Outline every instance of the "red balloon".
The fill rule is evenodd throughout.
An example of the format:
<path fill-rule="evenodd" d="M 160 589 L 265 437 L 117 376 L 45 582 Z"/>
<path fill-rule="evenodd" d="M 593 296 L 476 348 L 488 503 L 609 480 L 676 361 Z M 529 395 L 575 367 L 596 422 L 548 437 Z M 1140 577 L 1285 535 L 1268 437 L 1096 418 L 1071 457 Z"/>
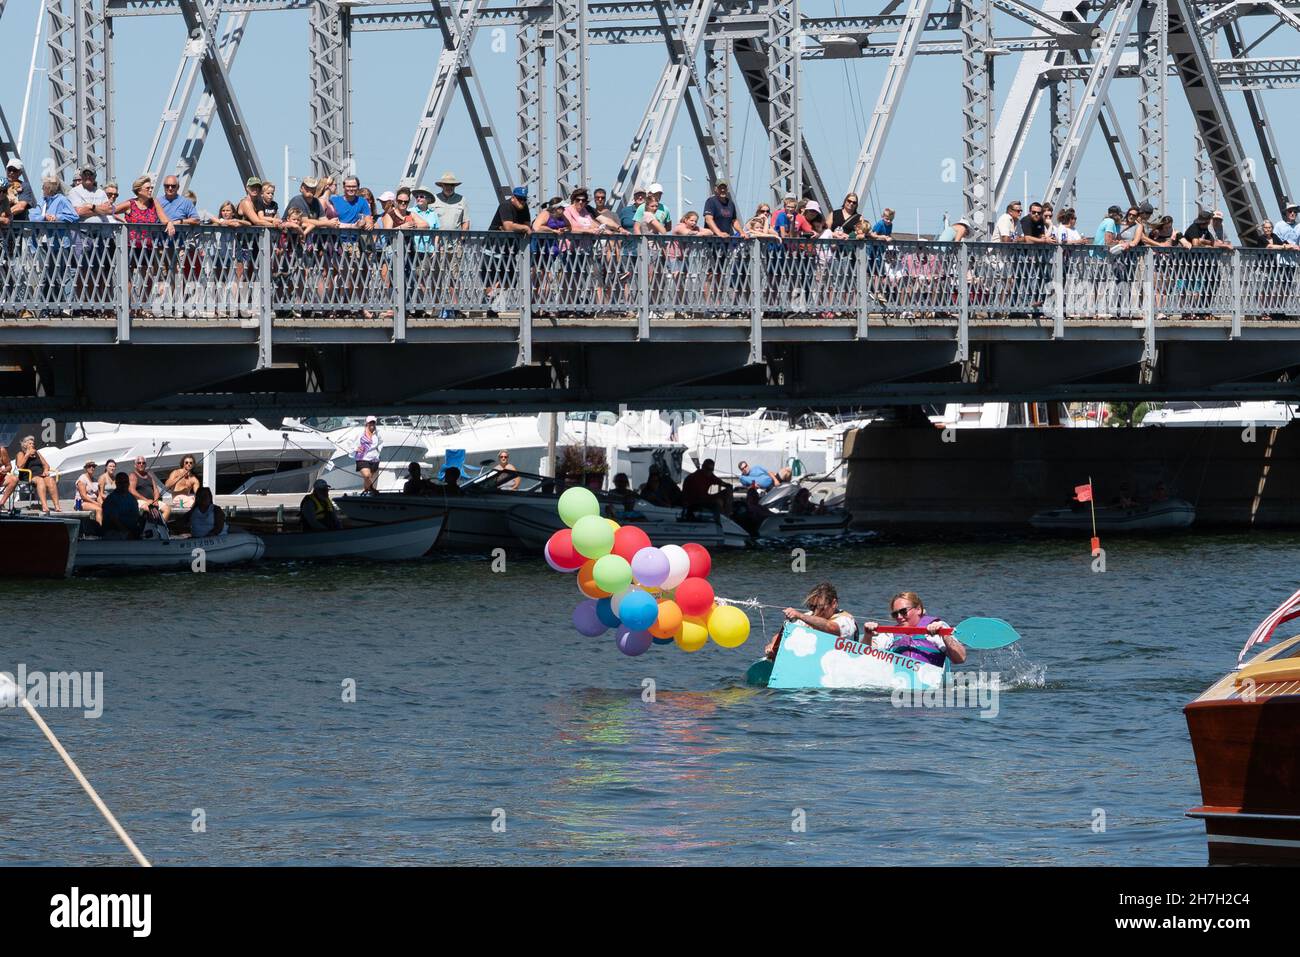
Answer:
<path fill-rule="evenodd" d="M 621 525 L 615 533 L 612 554 L 619 555 L 630 563 L 636 552 L 643 548 L 651 547 L 651 541 L 648 535 L 639 527 L 632 525 Z"/>
<path fill-rule="evenodd" d="M 711 570 L 711 556 L 705 547 L 696 543 L 688 543 L 682 546 L 690 560 L 688 577 L 697 578 L 707 578 Z"/>
<path fill-rule="evenodd" d="M 581 567 L 587 559 L 578 553 L 573 546 L 571 529 L 566 528 L 556 531 L 547 542 L 547 550 L 552 561 L 564 570 L 573 571 Z"/>
<path fill-rule="evenodd" d="M 691 616 L 703 616 L 713 607 L 715 594 L 713 588 L 709 582 L 703 578 L 697 577 L 688 577 L 676 590 L 674 598 L 678 606 L 684 615 Z"/>

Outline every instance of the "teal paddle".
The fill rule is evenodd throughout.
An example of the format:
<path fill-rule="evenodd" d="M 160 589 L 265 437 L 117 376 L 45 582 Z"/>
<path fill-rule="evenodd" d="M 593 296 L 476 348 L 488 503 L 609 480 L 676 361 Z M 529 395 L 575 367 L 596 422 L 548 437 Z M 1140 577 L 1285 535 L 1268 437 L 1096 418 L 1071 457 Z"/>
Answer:
<path fill-rule="evenodd" d="M 1010 624 L 1000 618 L 967 618 L 946 633 L 952 633 L 967 648 L 981 650 L 992 650 L 1008 646 L 1022 638 Z M 755 686 L 767 686 L 775 662 L 764 658 L 753 663 L 746 672 L 746 683 Z M 905 626 L 880 626 L 878 632 L 894 634 L 919 634 L 927 632 L 925 628 Z"/>

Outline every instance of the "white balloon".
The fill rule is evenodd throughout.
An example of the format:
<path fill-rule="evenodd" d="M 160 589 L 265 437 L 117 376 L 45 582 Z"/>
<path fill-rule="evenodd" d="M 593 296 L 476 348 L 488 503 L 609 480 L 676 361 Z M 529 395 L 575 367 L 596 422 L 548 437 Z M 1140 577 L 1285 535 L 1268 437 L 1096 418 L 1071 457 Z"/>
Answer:
<path fill-rule="evenodd" d="M 674 544 L 661 546 L 661 550 L 669 560 L 670 570 L 669 574 L 660 587 L 665 590 L 677 588 L 689 575 L 690 563 L 689 556 L 682 547 Z"/>

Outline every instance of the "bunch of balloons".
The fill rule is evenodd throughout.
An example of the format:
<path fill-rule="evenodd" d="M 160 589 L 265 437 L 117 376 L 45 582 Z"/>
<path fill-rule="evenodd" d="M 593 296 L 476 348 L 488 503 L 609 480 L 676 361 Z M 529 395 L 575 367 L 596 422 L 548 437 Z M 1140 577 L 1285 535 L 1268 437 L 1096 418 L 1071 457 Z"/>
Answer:
<path fill-rule="evenodd" d="M 576 606 L 571 619 L 577 632 L 593 638 L 615 628 L 617 648 L 628 656 L 644 654 L 652 645 L 674 643 L 685 652 L 699 651 L 710 637 L 722 647 L 737 648 L 747 640 L 751 624 L 743 611 L 733 606 L 716 603 L 713 589 L 707 578 L 711 569 L 711 556 L 701 544 L 654 546 L 643 529 L 601 517 L 598 498 L 586 488 L 568 488 L 558 500 L 559 515 L 567 527 L 555 532 L 545 545 L 545 559 L 554 570 L 577 573 L 578 588 L 586 598 Z"/>

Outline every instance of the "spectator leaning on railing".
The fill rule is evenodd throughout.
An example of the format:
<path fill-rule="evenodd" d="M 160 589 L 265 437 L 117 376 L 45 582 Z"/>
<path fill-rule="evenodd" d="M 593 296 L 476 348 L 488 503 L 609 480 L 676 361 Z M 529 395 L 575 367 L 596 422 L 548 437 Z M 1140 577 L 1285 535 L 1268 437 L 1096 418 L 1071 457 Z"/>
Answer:
<path fill-rule="evenodd" d="M 24 166 L 20 158 L 12 157 L 7 161 L 5 189 L 7 193 L 10 218 L 15 222 L 28 220 L 30 211 L 36 204 L 35 198 L 24 177 Z"/>

